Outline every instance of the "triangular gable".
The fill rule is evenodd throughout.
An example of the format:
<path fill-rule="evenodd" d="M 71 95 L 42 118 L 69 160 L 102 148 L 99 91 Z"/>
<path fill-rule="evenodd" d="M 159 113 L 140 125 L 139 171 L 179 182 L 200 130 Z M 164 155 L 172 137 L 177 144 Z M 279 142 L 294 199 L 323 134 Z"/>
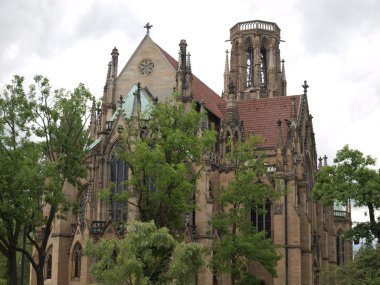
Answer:
<path fill-rule="evenodd" d="M 118 76 L 115 82 L 115 105 L 120 94 L 126 94 L 133 86 L 136 82 L 140 82 L 142 86 L 148 86 L 151 93 L 160 100 L 162 100 L 171 95 L 176 84 L 175 79 L 176 71 L 158 47 L 148 35 L 146 35 L 136 49 Z M 151 74 L 140 73 L 141 65 L 146 59 L 152 64 Z"/>

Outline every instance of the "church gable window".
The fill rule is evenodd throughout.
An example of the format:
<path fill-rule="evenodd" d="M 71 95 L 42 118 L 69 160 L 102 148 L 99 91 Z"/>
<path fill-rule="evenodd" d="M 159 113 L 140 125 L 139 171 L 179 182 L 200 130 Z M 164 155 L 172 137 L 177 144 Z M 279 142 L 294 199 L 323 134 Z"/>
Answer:
<path fill-rule="evenodd" d="M 258 232 L 265 231 L 267 237 L 271 237 L 271 200 L 267 199 L 264 205 L 260 207 L 252 207 L 251 212 L 251 222 Z"/>
<path fill-rule="evenodd" d="M 246 64 L 247 68 L 246 69 L 246 86 L 249 87 L 253 87 L 253 82 L 254 64 L 254 53 L 252 45 L 249 40 L 246 45 L 247 45 L 246 54 Z"/>
<path fill-rule="evenodd" d="M 110 180 L 112 184 L 111 193 L 111 216 L 114 221 L 126 221 L 127 217 L 127 201 L 123 201 L 123 196 L 121 195 L 129 189 L 127 184 L 128 178 L 128 165 L 126 161 L 115 156 L 113 156 L 110 162 L 110 166 L 111 170 Z"/>
<path fill-rule="evenodd" d="M 81 268 L 81 262 L 82 248 L 80 244 L 78 243 L 77 243 L 74 248 L 73 253 L 73 258 L 72 262 L 73 266 L 73 277 L 74 279 L 78 279 L 80 278 Z"/>
<path fill-rule="evenodd" d="M 45 279 L 51 279 L 52 277 L 52 247 L 50 247 L 47 251 L 45 262 Z"/>
<path fill-rule="evenodd" d="M 343 231 L 340 229 L 337 234 L 336 239 L 336 253 L 337 265 L 343 265 L 344 263 L 344 244 Z"/>

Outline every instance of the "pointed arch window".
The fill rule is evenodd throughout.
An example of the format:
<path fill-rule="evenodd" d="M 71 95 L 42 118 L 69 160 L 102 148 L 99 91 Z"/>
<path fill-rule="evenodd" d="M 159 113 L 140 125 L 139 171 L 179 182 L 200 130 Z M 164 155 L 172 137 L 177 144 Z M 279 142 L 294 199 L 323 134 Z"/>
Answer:
<path fill-rule="evenodd" d="M 226 136 L 225 145 L 225 153 L 227 154 L 231 152 L 231 146 L 232 142 L 231 139 L 231 135 L 229 131 L 228 131 Z"/>
<path fill-rule="evenodd" d="M 111 199 L 110 197 L 111 207 L 110 212 L 113 221 L 127 221 L 127 201 L 122 200 L 122 194 L 128 190 L 128 184 L 127 186 L 128 176 L 128 166 L 127 162 L 116 156 L 112 156 L 110 163 L 110 180 L 112 184 L 111 193 Z"/>
<path fill-rule="evenodd" d="M 45 262 L 45 279 L 51 279 L 52 277 L 52 247 L 50 247 L 47 251 Z"/>
<path fill-rule="evenodd" d="M 254 54 L 252 45 L 249 45 L 246 51 L 246 58 L 247 62 L 246 63 L 247 68 L 246 71 L 246 86 L 249 87 L 253 87 L 253 83 L 254 65 Z"/>
<path fill-rule="evenodd" d="M 336 251 L 337 265 L 343 265 L 344 263 L 344 244 L 343 231 L 340 229 L 337 234 L 336 239 Z"/>
<path fill-rule="evenodd" d="M 271 237 L 271 203 L 270 199 L 266 199 L 266 200 L 265 204 L 261 207 L 252 207 L 251 212 L 251 222 L 258 232 L 265 231 L 267 237 Z"/>
<path fill-rule="evenodd" d="M 264 46 L 260 50 L 260 87 L 262 88 L 266 88 L 267 86 L 267 52 Z"/>
<path fill-rule="evenodd" d="M 73 268 L 73 279 L 80 279 L 81 268 L 81 264 L 82 248 L 80 244 L 78 243 L 77 243 L 74 248 L 73 253 L 73 258 L 72 262 Z"/>

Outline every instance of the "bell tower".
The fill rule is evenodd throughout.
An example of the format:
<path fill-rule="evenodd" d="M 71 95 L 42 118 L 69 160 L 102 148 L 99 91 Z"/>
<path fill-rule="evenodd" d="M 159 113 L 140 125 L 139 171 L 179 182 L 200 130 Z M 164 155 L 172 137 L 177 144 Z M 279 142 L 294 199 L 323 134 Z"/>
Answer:
<path fill-rule="evenodd" d="M 286 80 L 282 73 L 286 71 L 281 63 L 279 44 L 280 42 L 280 28 L 274 23 L 257 20 L 238 23 L 230 29 L 231 52 L 230 59 L 230 66 L 227 76 L 225 71 L 225 80 L 232 81 L 236 87 L 237 95 L 237 100 L 282 96 L 286 96 Z M 224 86 L 227 86 L 227 81 Z"/>

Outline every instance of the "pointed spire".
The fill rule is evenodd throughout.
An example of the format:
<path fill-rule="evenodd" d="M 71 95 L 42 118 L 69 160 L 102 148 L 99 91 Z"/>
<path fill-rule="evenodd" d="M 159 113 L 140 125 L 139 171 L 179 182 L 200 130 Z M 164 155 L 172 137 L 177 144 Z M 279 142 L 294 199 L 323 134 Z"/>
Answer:
<path fill-rule="evenodd" d="M 284 66 L 285 61 L 283 58 L 281 62 L 282 62 L 281 79 L 281 86 L 282 92 L 281 96 L 287 96 L 287 83 L 286 79 L 285 64 Z"/>
<path fill-rule="evenodd" d="M 190 53 L 186 53 L 187 45 L 186 40 L 182 39 L 179 44 L 180 49 L 179 56 L 179 60 L 177 73 L 176 77 L 177 87 L 177 91 L 179 92 L 180 98 L 183 102 L 191 102 L 192 98 L 192 79 Z"/>
<path fill-rule="evenodd" d="M 189 51 L 187 54 L 187 70 L 190 74 L 191 72 L 191 55 Z"/>
<path fill-rule="evenodd" d="M 238 125 L 239 121 L 239 119 L 237 107 L 237 103 L 236 88 L 233 82 L 231 80 L 228 86 L 227 105 L 225 117 L 225 122 L 226 122 Z"/>
<path fill-rule="evenodd" d="M 104 91 L 105 93 L 108 85 L 108 82 L 111 76 L 111 68 L 112 62 L 109 62 L 108 65 L 107 71 L 106 80 L 104 88 Z"/>
<path fill-rule="evenodd" d="M 294 97 L 292 97 L 292 106 L 291 113 L 291 117 L 293 121 L 296 119 L 296 103 L 295 105 L 296 98 Z"/>
<path fill-rule="evenodd" d="M 93 101 L 91 110 L 90 127 L 89 125 L 90 137 L 93 139 L 95 139 L 96 133 L 97 119 L 96 112 L 96 108 L 95 99 L 93 99 Z"/>
<path fill-rule="evenodd" d="M 229 53 L 228 49 L 224 52 L 226 53 L 225 64 L 225 74 L 228 74 L 229 72 L 229 59 L 228 55 Z"/>
<path fill-rule="evenodd" d="M 286 81 L 285 64 L 284 66 L 285 61 L 283 58 L 281 61 L 282 65 L 281 76 L 282 81 Z"/>
<path fill-rule="evenodd" d="M 222 93 L 222 97 L 224 97 L 226 93 L 227 95 L 228 90 L 228 86 L 230 81 L 230 77 L 229 62 L 228 53 L 229 53 L 228 49 L 224 52 L 226 52 L 225 64 L 224 77 L 224 91 Z"/>
<path fill-rule="evenodd" d="M 282 121 L 279 119 L 277 122 L 277 146 L 278 148 L 282 148 L 283 146 L 283 141 L 281 125 L 282 125 Z"/>
<path fill-rule="evenodd" d="M 119 54 L 117 49 L 115 46 L 111 53 L 112 59 L 112 71 L 111 76 L 112 78 L 116 78 L 117 77 L 118 67 L 118 58 Z"/>
<path fill-rule="evenodd" d="M 119 112 L 121 112 L 123 108 L 123 106 L 125 102 L 123 99 L 123 97 L 121 94 L 119 97 L 119 101 L 117 102 L 119 105 L 118 109 L 119 107 Z"/>
<path fill-rule="evenodd" d="M 199 129 L 202 131 L 206 129 L 208 129 L 209 124 L 208 119 L 208 115 L 206 110 L 204 106 L 204 102 L 205 101 L 201 100 L 200 105 L 200 113 L 204 115 L 202 117 L 201 119 Z"/>

